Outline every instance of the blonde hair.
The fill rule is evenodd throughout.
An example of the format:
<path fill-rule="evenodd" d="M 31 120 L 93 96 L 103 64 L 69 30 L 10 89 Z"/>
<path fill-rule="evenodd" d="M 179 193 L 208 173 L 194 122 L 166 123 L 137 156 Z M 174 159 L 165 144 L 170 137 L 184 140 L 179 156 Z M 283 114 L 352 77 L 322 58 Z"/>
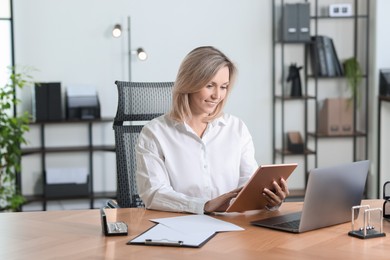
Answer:
<path fill-rule="evenodd" d="M 191 110 L 189 104 L 189 94 L 198 92 L 209 83 L 219 70 L 224 67 L 228 67 L 229 71 L 229 85 L 227 89 L 227 93 L 225 99 L 219 103 L 215 111 L 206 118 L 206 121 L 209 122 L 222 115 L 223 108 L 231 91 L 237 72 L 236 66 L 233 63 L 226 55 L 214 47 L 210 46 L 203 46 L 195 49 L 188 53 L 182 62 L 179 69 L 173 89 L 173 102 L 170 116 L 175 120 L 182 122 L 189 120 L 192 116 Z"/>

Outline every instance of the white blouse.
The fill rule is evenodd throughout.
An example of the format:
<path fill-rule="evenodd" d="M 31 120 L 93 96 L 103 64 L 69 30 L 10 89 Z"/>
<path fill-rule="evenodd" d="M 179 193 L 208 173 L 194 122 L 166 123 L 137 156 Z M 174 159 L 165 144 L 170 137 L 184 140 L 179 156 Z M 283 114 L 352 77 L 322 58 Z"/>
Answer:
<path fill-rule="evenodd" d="M 239 118 L 225 114 L 208 125 L 203 135 L 200 139 L 189 125 L 172 120 L 168 115 L 160 116 L 145 125 L 139 137 L 138 144 L 136 148 L 137 164 L 136 178 L 139 195 L 145 204 L 146 208 L 167 211 L 186 212 L 204 214 L 204 204 L 208 201 L 243 185 L 257 169 L 258 165 L 254 156 L 254 147 L 251 136 L 245 124 Z"/>

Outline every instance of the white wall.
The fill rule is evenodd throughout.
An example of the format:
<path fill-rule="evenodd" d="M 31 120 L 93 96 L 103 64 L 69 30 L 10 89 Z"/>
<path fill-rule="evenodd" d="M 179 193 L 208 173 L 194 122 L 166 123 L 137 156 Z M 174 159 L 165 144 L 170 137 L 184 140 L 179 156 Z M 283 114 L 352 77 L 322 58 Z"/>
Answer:
<path fill-rule="evenodd" d="M 256 158 L 260 164 L 272 163 L 272 141 L 271 34 L 271 1 L 247 0 L 236 1 L 232 0 L 167 0 L 163 1 L 155 0 L 136 1 L 132 0 L 82 0 L 14 0 L 15 38 L 16 63 L 22 65 L 30 65 L 40 70 L 34 74 L 35 81 L 61 81 L 63 89 L 72 84 L 84 84 L 97 86 L 102 107 L 102 117 L 113 117 L 116 109 L 117 97 L 114 80 L 128 80 L 127 31 L 118 39 L 111 37 L 111 31 L 115 23 L 121 23 L 123 28 L 127 30 L 127 17 L 131 16 L 131 45 L 133 50 L 141 46 L 148 52 L 149 58 L 145 63 L 132 59 L 132 81 L 173 81 L 180 63 L 184 56 L 195 47 L 202 45 L 213 45 L 221 49 L 237 63 L 239 70 L 238 80 L 226 110 L 244 120 L 252 133 L 256 150 Z M 373 16 L 371 16 L 371 65 L 372 85 L 370 99 L 370 158 L 372 162 L 370 181 L 373 195 L 375 193 L 376 157 L 376 113 L 377 77 L 379 68 L 389 67 L 389 39 L 387 31 L 389 2 L 384 0 L 371 1 Z M 109 153 L 98 153 L 96 156 L 94 185 L 96 190 L 115 190 L 115 158 Z M 67 126 L 51 127 L 46 142 L 51 145 L 62 145 L 70 143 L 85 144 L 87 140 L 85 127 L 80 126 L 72 130 Z M 23 157 L 23 189 L 26 194 L 34 193 L 34 184 L 39 177 L 40 163 L 36 155 Z M 49 156 L 48 167 L 82 166 L 86 159 L 86 154 L 64 155 L 58 154 Z M 101 144 L 113 144 L 113 132 L 108 124 L 94 128 L 95 142 Z M 302 175 L 291 179 L 290 188 L 302 188 L 304 184 Z M 326 161 L 332 161 L 332 147 L 321 150 L 321 158 Z M 33 128 L 30 134 L 31 146 L 37 146 L 39 142 L 37 129 Z M 29 93 L 24 93 L 24 107 L 29 106 Z M 386 127 L 390 130 L 390 119 Z M 382 172 L 390 168 L 389 164 Z M 73 136 L 69 139 L 70 130 Z"/>
<path fill-rule="evenodd" d="M 33 1 L 21 0 L 14 0 L 15 38 L 16 63 L 22 65 L 31 65 L 39 70 L 33 77 L 38 81 L 62 81 L 63 91 L 69 84 L 85 84 L 97 86 L 102 108 L 102 117 L 113 117 L 116 109 L 117 97 L 114 80 L 128 80 L 127 31 L 118 39 L 111 37 L 111 31 L 115 23 L 121 23 L 123 28 L 127 29 L 127 17 L 131 15 L 131 44 L 133 49 L 142 46 L 150 55 L 146 62 L 132 60 L 132 81 L 174 81 L 180 62 L 189 51 L 200 45 L 213 45 L 219 48 L 235 61 L 239 69 L 239 76 L 226 110 L 240 117 L 245 121 L 253 135 L 256 149 L 256 157 L 259 163 L 272 163 L 271 84 L 271 1 L 245 0 L 241 1 L 227 0 L 208 1 L 204 0 L 191 1 L 171 0 L 160 1 L 156 0 L 135 1 L 131 0 L 106 1 L 102 0 L 37 0 Z M 95 189 L 115 189 L 115 183 L 106 183 L 115 178 L 115 163 L 112 159 L 96 168 Z M 23 160 L 23 190 L 28 193 L 32 192 L 31 184 L 39 177 L 39 162 L 32 156 L 25 156 Z M 85 156 L 81 154 L 68 159 L 68 155 L 56 155 L 51 156 L 49 166 L 64 166 L 64 161 L 79 165 Z M 55 133 L 48 137 L 47 144 L 55 144 L 68 143 L 66 129 L 62 126 L 51 130 Z M 86 143 L 85 128 L 80 127 L 79 134 L 71 138 L 71 142 Z M 98 142 L 107 143 L 113 142 L 113 133 L 108 126 L 105 138 L 99 138 Z M 38 143 L 36 129 L 30 138 L 34 146 Z M 110 178 L 105 177 L 109 173 Z"/>
<path fill-rule="evenodd" d="M 379 70 L 381 69 L 390 68 L 390 50 L 389 19 L 390 1 L 380 0 L 375 0 L 376 5 L 373 5 L 373 11 L 374 13 L 372 23 L 373 30 L 372 35 L 373 42 L 372 45 L 372 65 L 371 70 L 372 80 L 371 91 L 373 115 L 371 119 L 371 131 L 370 135 L 371 141 L 371 150 L 370 155 L 372 161 L 376 162 L 378 154 L 377 153 L 378 113 L 377 109 L 379 89 Z M 390 153 L 390 148 L 389 144 L 390 140 L 388 133 L 390 132 L 390 122 L 389 118 L 390 114 L 390 104 L 387 102 L 382 102 L 381 121 L 381 134 L 380 138 L 381 146 L 381 151 L 380 168 L 379 170 L 375 162 L 371 170 L 371 172 L 376 176 L 380 169 L 380 195 L 379 198 L 382 198 L 382 189 L 383 183 L 390 180 L 390 162 L 387 157 Z M 371 183 L 371 187 L 375 187 L 377 184 L 377 178 L 374 178 Z M 376 196 L 375 192 L 372 197 Z"/>

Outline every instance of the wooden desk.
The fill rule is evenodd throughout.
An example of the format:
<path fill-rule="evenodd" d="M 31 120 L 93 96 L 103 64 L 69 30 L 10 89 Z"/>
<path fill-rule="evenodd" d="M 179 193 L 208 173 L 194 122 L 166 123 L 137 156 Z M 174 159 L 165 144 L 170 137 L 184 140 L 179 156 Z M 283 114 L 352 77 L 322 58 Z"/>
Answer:
<path fill-rule="evenodd" d="M 129 226 L 129 235 L 121 237 L 104 237 L 101 232 L 99 210 L 52 211 L 42 212 L 0 213 L 0 259 L 66 259 L 70 260 L 81 259 L 178 259 L 263 259 L 378 259 L 390 259 L 390 223 L 384 220 L 384 231 L 389 234 L 385 237 L 362 240 L 346 235 L 351 229 L 351 222 L 300 234 L 294 234 L 257 227 L 249 225 L 250 221 L 286 212 L 301 210 L 302 202 L 291 202 L 283 204 L 279 212 L 250 211 L 242 214 L 233 213 L 216 217 L 231 222 L 245 228 L 245 231 L 219 233 L 199 249 L 152 246 L 126 245 L 126 242 L 153 225 L 148 219 L 166 217 L 179 216 L 180 214 L 139 209 L 129 209 L 107 210 L 108 221 L 125 221 Z M 373 207 L 382 207 L 382 200 L 363 201 L 363 204 L 369 204 Z"/>

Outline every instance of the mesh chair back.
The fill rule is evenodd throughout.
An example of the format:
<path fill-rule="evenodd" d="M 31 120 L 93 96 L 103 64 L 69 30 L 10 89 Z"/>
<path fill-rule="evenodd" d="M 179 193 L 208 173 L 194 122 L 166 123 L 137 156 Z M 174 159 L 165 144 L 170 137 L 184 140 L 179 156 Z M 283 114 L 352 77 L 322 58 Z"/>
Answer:
<path fill-rule="evenodd" d="M 136 169 L 136 160 L 135 149 L 138 139 L 139 134 L 145 122 L 164 114 L 170 110 L 172 101 L 172 92 L 173 82 L 131 82 L 115 81 L 118 92 L 118 105 L 113 127 L 115 134 L 116 157 L 117 171 L 117 201 L 120 207 L 143 207 L 144 205 L 138 195 L 135 175 Z"/>

